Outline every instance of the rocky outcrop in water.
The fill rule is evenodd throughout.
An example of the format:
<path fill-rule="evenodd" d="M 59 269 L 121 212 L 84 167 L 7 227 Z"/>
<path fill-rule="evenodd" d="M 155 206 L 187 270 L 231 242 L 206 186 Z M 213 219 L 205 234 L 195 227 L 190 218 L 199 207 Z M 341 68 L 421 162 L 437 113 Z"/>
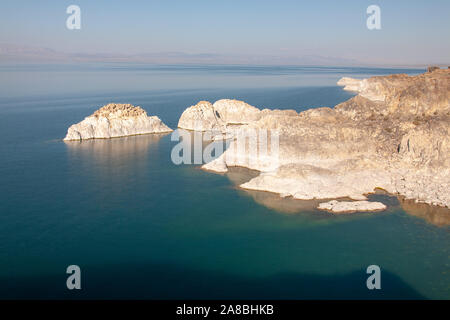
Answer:
<path fill-rule="evenodd" d="M 261 110 L 239 101 L 230 100 L 220 109 L 207 102 L 187 109 L 180 120 L 180 127 L 195 130 L 207 130 L 217 128 L 227 133 L 235 122 L 239 122 L 240 128 L 259 129 L 277 132 L 279 139 L 277 154 L 263 155 L 234 147 L 236 140 L 232 141 L 229 148 L 222 156 L 202 167 L 207 170 L 225 172 L 229 166 L 240 166 L 261 171 L 258 176 L 242 184 L 241 188 L 274 192 L 283 197 L 292 197 L 296 199 L 333 199 L 347 197 L 356 200 L 365 200 L 368 193 L 373 193 L 375 188 L 380 188 L 416 201 L 450 208 L 450 109 L 450 69 L 439 69 L 415 76 L 400 75 L 378 76 L 361 80 L 344 78 L 337 82 L 347 90 L 357 91 L 358 95 L 332 108 L 317 108 L 298 113 L 292 110 Z M 204 116 L 206 120 L 205 124 L 190 125 L 192 121 L 201 122 Z"/>
<path fill-rule="evenodd" d="M 196 131 L 215 131 L 219 133 L 226 133 L 227 128 L 234 127 L 242 125 L 246 125 L 259 119 L 261 112 L 258 108 L 252 106 L 242 101 L 227 99 L 217 100 L 213 105 L 207 101 L 201 101 L 194 106 L 189 107 L 184 111 L 179 120 L 178 127 L 184 129 Z"/>
<path fill-rule="evenodd" d="M 153 133 L 165 133 L 173 131 L 168 127 L 156 116 L 148 116 L 145 110 L 139 107 L 136 107 L 130 104 L 117 104 L 111 103 L 101 108 L 80 122 L 69 127 L 67 134 L 64 140 L 68 141 L 73 140 L 98 139 L 110 138 Z"/>
<path fill-rule="evenodd" d="M 323 210 L 330 211 L 334 213 L 349 213 L 365 211 L 379 211 L 384 210 L 388 207 L 381 202 L 359 201 L 342 201 L 332 200 L 332 201 L 320 203 L 318 207 L 319 210 Z"/>

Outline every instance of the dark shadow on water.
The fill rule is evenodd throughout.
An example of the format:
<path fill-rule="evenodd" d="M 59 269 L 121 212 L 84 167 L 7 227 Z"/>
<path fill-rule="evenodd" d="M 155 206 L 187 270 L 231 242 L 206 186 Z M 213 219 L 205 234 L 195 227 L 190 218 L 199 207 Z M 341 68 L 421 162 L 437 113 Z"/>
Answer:
<path fill-rule="evenodd" d="M 386 270 L 381 271 L 381 290 L 368 290 L 366 286 L 367 275 L 364 269 L 346 274 L 329 276 L 310 274 L 302 274 L 290 273 L 264 277 L 239 276 L 226 273 L 184 268 L 178 266 L 156 264 L 158 265 L 138 265 L 106 266 L 102 269 L 98 267 L 82 267 L 82 289 L 70 291 L 66 287 L 66 280 L 65 267 L 61 266 L 61 274 L 37 277 L 7 278 L 0 279 L 0 299 L 426 299 L 396 275 Z"/>

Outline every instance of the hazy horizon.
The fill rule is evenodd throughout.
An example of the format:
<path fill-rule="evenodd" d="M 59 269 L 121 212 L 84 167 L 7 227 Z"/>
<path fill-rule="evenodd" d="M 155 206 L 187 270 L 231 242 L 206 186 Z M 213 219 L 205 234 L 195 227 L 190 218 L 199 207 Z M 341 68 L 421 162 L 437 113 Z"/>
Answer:
<path fill-rule="evenodd" d="M 214 2 L 198 1 L 194 2 L 176 1 L 136 1 L 132 3 L 99 0 L 95 1 L 12 1 L 2 1 L 2 10 L 0 14 L 0 63 L 33 62 L 136 62 L 162 64 L 224 64 L 376 66 L 423 66 L 434 64 L 444 66 L 450 63 L 450 44 L 446 40 L 450 22 L 447 18 L 450 2 L 440 0 L 431 2 L 417 1 L 351 0 L 341 3 L 327 0 L 316 2 L 294 1 L 240 1 Z M 66 27 L 67 7 L 74 4 L 81 8 L 81 30 L 70 30 Z M 366 25 L 368 5 L 377 4 L 381 10 L 381 30 L 369 30 Z"/>

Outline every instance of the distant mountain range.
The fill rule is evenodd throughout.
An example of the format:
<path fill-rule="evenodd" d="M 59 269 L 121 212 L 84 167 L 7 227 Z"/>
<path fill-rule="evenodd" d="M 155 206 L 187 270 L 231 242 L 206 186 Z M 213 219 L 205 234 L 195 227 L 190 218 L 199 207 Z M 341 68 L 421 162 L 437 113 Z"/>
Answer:
<path fill-rule="evenodd" d="M 59 63 L 82 62 L 132 62 L 162 64 L 225 64 L 278 65 L 334 65 L 338 66 L 347 65 L 362 65 L 358 61 L 349 59 L 322 56 L 318 55 L 286 56 L 267 55 L 231 54 L 231 55 L 212 53 L 161 52 L 134 54 L 82 53 L 70 53 L 62 52 L 47 48 L 24 46 L 5 44 L 0 44 L 0 63 L 21 63 L 25 62 L 34 63 Z"/>
<path fill-rule="evenodd" d="M 228 54 L 208 53 L 164 52 L 132 54 L 90 53 L 77 52 L 79 53 L 71 53 L 63 52 L 48 48 L 26 46 L 7 44 L 0 44 L 0 63 L 65 63 L 88 62 L 121 62 L 159 64 L 218 64 L 229 65 L 233 64 L 252 65 L 305 65 L 328 66 L 388 66 L 390 65 L 363 62 L 351 59 L 318 55 L 309 55 L 289 56 L 282 53 L 275 55 Z M 402 65 L 394 64 L 398 67 L 423 67 L 428 64 Z M 442 66 L 446 66 L 446 64 L 438 63 L 427 63 Z"/>

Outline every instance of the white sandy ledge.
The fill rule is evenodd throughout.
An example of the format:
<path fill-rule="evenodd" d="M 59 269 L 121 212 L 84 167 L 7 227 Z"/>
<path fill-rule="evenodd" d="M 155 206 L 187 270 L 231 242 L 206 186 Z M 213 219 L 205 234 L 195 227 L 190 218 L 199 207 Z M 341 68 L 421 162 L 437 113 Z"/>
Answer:
<path fill-rule="evenodd" d="M 283 198 L 292 196 L 293 199 L 303 200 L 324 199 L 349 198 L 355 201 L 342 201 L 334 200 L 320 203 L 317 209 L 324 210 L 335 213 L 348 213 L 370 211 L 381 211 L 387 208 L 382 202 L 367 201 L 366 195 L 371 193 L 380 186 L 387 186 L 391 180 L 388 173 L 381 174 L 377 171 L 366 170 L 365 171 L 337 174 L 330 174 L 330 172 L 323 174 L 314 174 L 303 178 L 288 178 L 278 176 L 279 171 L 269 172 L 260 172 L 260 175 L 240 185 L 243 189 L 277 193 Z M 229 170 L 222 156 L 215 160 L 202 166 L 202 169 L 213 172 L 220 173 L 225 173 Z"/>
<path fill-rule="evenodd" d="M 332 200 L 332 201 L 320 203 L 318 207 L 319 210 L 324 210 L 329 211 L 335 213 L 350 213 L 364 211 L 379 211 L 384 210 L 388 207 L 381 202 L 359 201 L 342 201 Z"/>

